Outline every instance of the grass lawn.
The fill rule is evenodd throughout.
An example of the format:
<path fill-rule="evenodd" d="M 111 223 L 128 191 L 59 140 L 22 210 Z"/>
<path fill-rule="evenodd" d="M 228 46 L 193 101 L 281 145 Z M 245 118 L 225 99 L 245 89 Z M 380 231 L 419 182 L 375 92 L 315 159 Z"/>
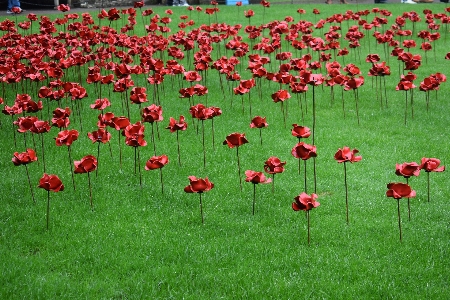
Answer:
<path fill-rule="evenodd" d="M 433 49 L 425 55 L 417 33 L 428 28 L 422 5 L 410 6 L 394 4 L 380 7 L 393 13 L 386 17 L 387 24 L 367 31 L 359 27 L 364 34 L 360 47 L 352 49 L 343 37 L 337 39 L 350 53 L 336 58 L 343 68 L 350 63 L 358 66 L 365 81 L 356 93 L 322 85 L 310 89 L 306 94 L 294 95 L 282 104 L 272 101 L 271 95 L 281 89 L 290 90 L 288 85 L 263 79 L 249 94 L 235 96 L 232 89 L 240 82 L 229 82 L 213 68 L 201 74 L 209 93 L 191 99 L 181 98 L 178 90 L 192 85 L 180 76 L 167 75 L 157 91 L 147 80 L 148 74 L 132 74 L 134 86 L 147 88 L 147 101 L 141 108 L 160 101 L 164 120 L 154 125 L 145 122 L 145 139 L 148 144 L 136 153 L 112 127 L 110 144 L 91 143 L 86 134 L 96 130 L 99 111 L 89 108 L 101 94 L 98 86 L 86 83 L 87 72 L 94 62 L 64 69 L 63 82 L 79 82 L 87 91 L 88 97 L 75 101 L 65 98 L 58 102 L 38 98 L 38 89 L 50 81 L 3 83 L 1 95 L 5 105 L 12 106 L 17 94 L 29 94 L 34 101 L 42 100 L 44 108 L 33 116 L 50 121 L 52 112 L 57 107 L 71 107 L 70 128 L 81 133 L 71 147 L 71 158 L 76 161 L 89 154 L 98 157 L 98 173 L 76 174 L 74 190 L 67 147 L 55 146 L 58 127 L 42 135 L 18 133 L 12 122 L 19 116 L 0 115 L 0 168 L 2 172 L 0 203 L 0 299 L 137 299 L 431 299 L 450 299 L 450 222 L 448 173 L 430 173 L 430 199 L 428 203 L 426 171 L 408 181 L 417 194 L 411 201 L 411 215 L 408 221 L 407 199 L 400 200 L 403 241 L 399 240 L 397 201 L 386 196 L 388 182 L 406 182 L 394 172 L 397 163 L 420 162 L 423 157 L 439 158 L 444 166 L 449 164 L 450 87 L 444 81 L 437 92 L 430 91 L 428 106 L 425 92 L 419 91 L 420 82 L 433 73 L 449 75 L 450 61 L 444 59 L 449 49 L 448 27 L 438 19 L 440 38 L 432 43 Z M 220 23 L 243 26 L 238 33 L 243 42 L 253 45 L 270 36 L 267 28 L 252 42 L 244 30 L 246 25 L 261 26 L 291 16 L 293 25 L 303 19 L 314 23 L 350 9 L 371 13 L 360 18 L 370 23 L 380 13 L 370 12 L 372 5 L 333 6 L 301 5 L 306 14 L 296 13 L 300 5 L 246 6 L 219 6 L 220 12 L 211 15 L 174 6 L 168 33 L 155 32 L 162 41 L 180 30 L 197 37 L 208 28 L 204 24 Z M 408 51 L 422 56 L 421 66 L 412 72 L 417 75 L 411 106 L 411 92 L 395 91 L 405 66 L 372 36 L 375 30 L 384 34 L 400 15 L 414 9 L 421 19 L 414 24 L 408 18 L 403 29 L 414 31 L 411 37 L 393 36 L 397 41 L 414 39 L 418 45 Z M 253 185 L 245 180 L 244 170 L 263 171 L 264 162 L 272 155 L 286 162 L 284 173 L 274 176 L 274 193 L 271 184 L 257 184 L 255 212 L 252 216 Z M 314 129 L 314 144 L 317 148 L 315 186 L 313 158 L 300 163 L 290 153 L 298 141 L 290 132 L 294 123 Z M 113 92 L 113 85 L 103 85 L 101 98 L 106 97 L 113 103 L 105 111 L 126 117 L 128 103 L 131 124 L 140 120 L 140 106 L 128 102 L 129 92 Z M 73 49 L 83 50 L 75 41 L 88 40 L 93 51 L 108 45 L 95 38 L 81 38 L 68 26 L 82 18 L 55 27 L 67 59 Z M 117 51 L 129 52 L 125 36 L 139 38 L 147 35 L 144 26 L 157 14 L 164 18 L 166 7 L 153 7 L 153 15 L 141 18 L 139 9 L 134 30 L 120 36 L 112 35 Z M 346 223 L 344 165 L 334 161 L 335 151 L 345 146 L 358 149 L 363 160 L 352 164 L 346 163 L 350 222 Z M 292 211 L 292 201 L 302 192 L 317 193 L 320 206 L 310 211 L 311 242 L 308 246 L 306 213 Z M 46 229 L 47 190 L 36 188 L 45 169 L 46 173 L 58 175 L 65 187 L 64 191 L 50 194 L 50 223 Z M 183 192 L 191 175 L 210 179 L 215 188 L 202 194 L 204 225 L 201 221 L 199 195 Z M 377 54 L 392 70 L 382 87 L 368 74 L 371 64 L 365 61 L 367 54 Z M 190 101 L 221 108 L 223 114 L 214 118 L 214 135 L 211 120 L 194 121 L 189 114 Z M 253 77 L 248 68 L 248 53 L 271 57 L 266 67 L 269 72 L 278 72 L 280 63 L 274 55 L 250 49 L 234 70 L 247 80 Z M 24 152 L 27 147 L 37 150 L 38 161 L 27 165 L 36 203 L 32 199 L 25 167 L 11 164 L 14 152 Z M 238 147 L 241 170 L 242 192 L 239 184 L 237 151 L 221 144 L 233 132 L 245 133 L 249 143 Z M 1 57 L 2 65 L 31 42 L 19 43 L 6 52 L 12 40 L 21 40 L 18 36 L 9 37 L 2 31 Z M 155 154 L 169 156 L 169 163 L 161 170 L 165 188 L 162 193 L 159 170 L 144 171 L 145 162 Z M 177 120 L 181 114 L 186 117 L 188 129 L 179 133 L 181 167 L 178 163 L 177 136 L 166 129 L 171 116 Z M 294 59 L 310 53 L 314 62 L 320 53 L 311 49 L 295 50 L 282 35 L 281 51 L 291 52 Z M 222 44 L 212 44 L 211 60 L 234 55 L 223 46 L 230 41 L 230 36 Z M 98 11 L 90 11 L 95 23 L 118 30 L 126 24 L 126 16 L 112 22 L 96 19 Z M 185 59 L 178 61 L 188 70 L 194 70 L 193 57 L 199 45 L 196 41 L 194 51 L 184 51 Z M 256 115 L 266 117 L 269 126 L 260 130 L 248 126 Z M 321 29 L 312 27 L 311 36 L 324 38 L 330 27 L 340 24 L 330 21 Z M 359 21 L 350 19 L 342 22 L 338 33 L 344 35 Z M 196 23 L 183 29 L 177 27 L 183 14 Z M 444 3 L 428 6 L 436 14 L 446 14 Z M 168 61 L 167 51 L 156 51 L 152 58 Z M 25 15 L 7 17 L 17 23 L 26 20 Z M 47 37 L 51 49 L 58 49 L 56 39 Z M 37 55 L 47 42 L 41 40 L 39 46 L 31 49 Z M 40 16 L 33 23 L 33 32 L 38 33 Z M 256 13 L 251 19 L 243 16 L 250 8 Z M 141 41 L 137 44 L 149 49 L 156 45 Z M 321 68 L 312 72 L 326 75 L 325 62 Z M 31 31 L 18 28 L 18 33 L 28 37 Z M 139 65 L 138 53 L 128 65 Z M 30 67 L 31 62 L 23 56 L 19 62 Z M 52 62 L 47 50 L 42 62 Z M 94 210 L 90 209 L 89 179 Z M 52 22 L 64 15 L 49 15 Z M 104 67 L 102 75 L 115 74 Z M 105 62 L 120 62 L 117 56 Z M 311 13 L 315 7 L 321 11 L 318 15 Z M 312 145 L 311 136 L 303 141 Z M 64 30 L 74 38 L 64 37 Z M 171 38 L 167 45 L 176 46 Z"/>

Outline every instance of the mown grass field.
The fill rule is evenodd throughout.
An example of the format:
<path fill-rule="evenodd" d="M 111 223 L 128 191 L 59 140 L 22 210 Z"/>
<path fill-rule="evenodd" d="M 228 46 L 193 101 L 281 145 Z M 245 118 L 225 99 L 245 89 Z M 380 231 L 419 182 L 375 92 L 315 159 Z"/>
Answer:
<path fill-rule="evenodd" d="M 146 124 L 145 137 L 149 145 L 140 148 L 141 188 L 139 181 L 139 171 L 135 172 L 135 151 L 121 140 L 123 164 L 120 169 L 118 132 L 111 128 L 111 153 L 108 144 L 100 145 L 98 176 L 91 174 L 94 210 L 90 210 L 87 174 L 75 174 L 76 190 L 73 189 L 67 147 L 55 147 L 56 127 L 44 135 L 46 172 L 59 175 L 65 186 L 64 192 L 51 193 L 50 228 L 46 229 L 47 191 L 36 188 L 43 173 L 42 151 L 39 136 L 34 147 L 31 132 L 26 135 L 27 147 L 36 148 L 39 160 L 27 166 L 37 203 L 33 204 L 24 166 L 13 166 L 11 159 L 15 151 L 26 151 L 23 134 L 17 133 L 14 147 L 12 117 L 1 114 L 0 167 L 2 171 L 0 206 L 0 299 L 138 299 L 409 299 L 449 299 L 450 235 L 448 172 L 431 174 L 431 201 L 427 202 L 427 178 L 424 172 L 408 181 L 417 194 L 411 201 L 411 221 L 407 217 L 406 199 L 401 200 L 403 243 L 399 241 L 396 200 L 386 197 L 386 183 L 406 180 L 395 175 L 395 163 L 420 162 L 422 157 L 437 157 L 447 166 L 449 162 L 449 84 L 444 82 L 437 93 L 431 91 L 428 111 L 425 94 L 417 89 L 424 78 L 438 72 L 448 75 L 450 61 L 445 59 L 449 37 L 445 25 L 441 25 L 440 37 L 425 58 L 418 36 L 413 36 L 418 45 L 409 52 L 422 55 L 422 65 L 415 71 L 414 112 L 412 117 L 408 93 L 407 121 L 405 126 L 405 92 L 394 90 L 403 72 L 396 58 L 385 54 L 383 46 L 376 43 L 371 32 L 361 40 L 361 47 L 336 60 L 344 66 L 350 62 L 360 67 L 366 83 L 358 89 L 360 125 L 357 121 L 354 93 L 335 88 L 333 101 L 329 87 L 315 87 L 316 119 L 315 133 L 318 207 L 311 211 L 311 246 L 307 242 L 307 223 L 303 212 L 294 212 L 291 207 L 294 197 L 305 191 L 303 161 L 298 175 L 298 161 L 290 153 L 297 140 L 291 133 L 291 123 L 312 127 L 312 87 L 303 98 L 303 118 L 295 93 L 285 104 L 287 115 L 285 124 L 279 103 L 272 102 L 271 94 L 280 89 L 280 84 L 262 80 L 261 99 L 256 89 L 251 90 L 252 116 L 249 111 L 248 95 L 236 96 L 231 90 L 236 84 L 220 80 L 216 70 L 208 70 L 206 83 L 208 96 L 194 97 L 193 102 L 221 107 L 223 114 L 214 119 L 214 148 L 210 120 L 205 121 L 206 168 L 203 163 L 202 127 L 189 116 L 189 100 L 179 98 L 179 89 L 191 85 L 179 77 L 167 76 L 159 88 L 164 120 L 154 128 L 157 155 L 166 154 L 171 162 L 162 169 L 165 190 L 162 194 L 158 170 L 144 171 L 145 162 L 154 154 L 150 124 Z M 196 22 L 186 32 L 210 23 L 243 24 L 239 34 L 249 43 L 244 27 L 249 24 L 257 26 L 292 15 L 295 23 L 302 19 L 315 22 L 356 7 L 316 5 L 277 5 L 265 9 L 259 5 L 242 7 L 220 6 L 220 12 L 211 16 L 174 7 L 170 34 L 177 32 L 181 14 Z M 87 154 L 98 155 L 98 147 L 87 138 L 87 133 L 96 130 L 99 111 L 88 108 L 99 96 L 98 89 L 84 81 L 90 64 L 69 69 L 64 80 L 77 82 L 79 71 L 89 97 L 82 99 L 81 119 L 73 113 L 69 128 L 80 130 L 80 137 L 71 145 L 73 159 L 78 160 Z M 249 143 L 239 147 L 243 181 L 245 170 L 263 171 L 264 162 L 272 155 L 286 161 L 285 172 L 275 176 L 274 194 L 270 185 L 257 185 L 256 212 L 252 215 L 253 185 L 244 181 L 240 192 L 235 150 L 221 144 L 227 135 L 234 132 L 246 133 Z M 366 75 L 371 65 L 364 60 L 368 53 L 376 53 L 390 66 L 392 75 L 386 77 L 387 108 L 384 99 L 381 107 L 374 79 Z M 360 162 L 347 165 L 350 222 L 346 225 L 343 165 L 333 159 L 335 152 L 344 146 L 357 148 L 364 159 Z M 205 223 L 201 223 L 198 195 L 183 192 L 190 175 L 209 178 L 216 186 L 203 195 Z M 415 33 L 427 29 L 422 5 L 410 6 L 393 4 L 381 7 L 392 12 L 387 25 L 376 29 L 384 32 L 402 13 L 415 9 L 422 19 L 414 25 Z M 28 93 L 37 101 L 37 90 L 44 82 L 36 84 L 3 84 L 2 99 L 11 107 L 17 94 Z M 166 129 L 170 117 L 177 118 L 185 115 L 189 128 L 179 134 L 182 167 L 178 166 L 176 134 Z M 113 103 L 107 110 L 118 116 L 127 114 L 120 103 L 125 96 L 106 85 L 101 94 Z M 49 113 L 59 106 L 77 109 L 73 102 L 65 99 L 60 102 L 44 100 L 43 119 L 50 119 Z M 153 86 L 148 83 L 146 74 L 133 75 L 134 85 L 147 87 L 149 102 L 142 106 L 153 104 Z M 258 130 L 249 127 L 251 117 L 266 116 L 269 126 L 262 130 L 262 146 Z M 307 162 L 307 193 L 314 192 L 313 161 Z M 135 29 L 126 35 L 146 36 L 139 9 Z M 222 45 L 211 53 L 213 60 L 234 55 Z M 244 56 L 236 69 L 244 79 L 251 79 Z M 130 104 L 130 119 L 133 124 L 140 119 L 139 106 Z M 296 51 L 283 40 L 282 48 L 299 58 L 311 50 Z M 124 24 L 123 18 L 115 23 L 102 20 L 100 24 L 118 29 Z M 315 29 L 311 35 L 322 37 L 332 24 L 326 23 L 323 30 Z M 275 73 L 279 65 L 272 53 L 268 69 Z M 343 34 L 358 22 L 350 20 L 341 23 Z M 193 70 L 191 51 L 190 65 L 187 58 L 179 62 L 188 70 Z M 432 5 L 433 13 L 445 13 L 443 5 Z M 153 7 L 154 14 L 165 16 L 165 7 Z M 249 20 L 242 14 L 250 8 L 256 15 Z M 20 15 L 9 20 L 24 21 L 26 16 Z M 412 22 L 407 21 L 404 29 L 413 30 Z M 167 61 L 167 54 L 157 53 L 157 57 Z M 301 15 L 295 11 L 301 7 L 307 12 Z M 321 10 L 319 15 L 312 14 L 313 7 Z M 358 5 L 360 11 L 374 6 Z M 371 22 L 375 13 L 370 13 L 366 19 Z M 348 47 L 348 42 L 340 38 L 341 45 Z M 137 55 L 130 65 L 139 63 Z M 8 56 L 3 45 L 2 57 Z M 61 15 L 48 16 L 53 21 Z M 318 53 L 310 51 L 315 61 Z M 94 18 L 99 11 L 90 11 Z M 261 36 L 269 37 L 267 29 Z M 103 70 L 104 75 L 113 71 Z"/>

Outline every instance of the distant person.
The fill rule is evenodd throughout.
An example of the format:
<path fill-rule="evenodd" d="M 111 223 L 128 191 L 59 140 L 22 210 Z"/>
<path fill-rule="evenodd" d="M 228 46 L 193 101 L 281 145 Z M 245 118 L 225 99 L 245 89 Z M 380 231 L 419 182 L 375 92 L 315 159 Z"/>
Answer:
<path fill-rule="evenodd" d="M 410 0 L 401 0 L 401 3 L 408 4 L 418 4 L 414 1 Z"/>
<path fill-rule="evenodd" d="M 23 11 L 20 6 L 20 4 L 19 0 L 8 0 L 7 9 L 7 14 L 20 13 Z"/>
<path fill-rule="evenodd" d="M 185 1 L 187 0 L 173 0 L 173 6 L 189 6 L 189 4 Z"/>

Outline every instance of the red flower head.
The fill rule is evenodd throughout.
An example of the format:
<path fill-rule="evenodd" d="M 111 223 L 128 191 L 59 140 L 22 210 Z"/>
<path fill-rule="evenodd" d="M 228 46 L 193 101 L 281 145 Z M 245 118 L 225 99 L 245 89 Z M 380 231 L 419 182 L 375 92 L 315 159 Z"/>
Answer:
<path fill-rule="evenodd" d="M 46 121 L 45 121 L 38 120 L 34 122 L 30 129 L 30 131 L 37 134 L 45 133 L 49 131 L 50 131 L 50 126 L 48 122 Z"/>
<path fill-rule="evenodd" d="M 142 114 L 143 121 L 146 122 L 150 123 L 162 121 L 163 120 L 162 111 L 162 107 L 154 104 L 144 108 Z"/>
<path fill-rule="evenodd" d="M 53 118 L 51 119 L 52 125 L 52 126 L 60 128 L 67 128 L 70 123 L 69 117 L 71 113 L 71 112 L 70 108 L 66 107 L 65 109 L 60 108 L 56 108 L 53 112 Z"/>
<path fill-rule="evenodd" d="M 60 12 L 65 12 L 70 11 L 70 7 L 67 5 L 65 4 L 61 4 L 57 6 L 57 10 L 62 11 Z"/>
<path fill-rule="evenodd" d="M 45 173 L 44 173 L 42 178 L 40 179 L 38 188 L 42 188 L 48 191 L 58 192 L 64 190 L 64 186 L 61 181 L 57 175 L 49 175 Z"/>
<path fill-rule="evenodd" d="M 165 155 L 161 155 L 163 156 L 152 156 L 146 163 L 145 168 L 146 170 L 150 170 L 159 169 L 165 166 L 169 161 L 167 156 Z"/>
<path fill-rule="evenodd" d="M 254 11 L 250 9 L 248 11 L 244 11 L 244 14 L 246 18 L 252 18 L 250 17 L 254 16 Z"/>
<path fill-rule="evenodd" d="M 242 6 L 242 1 L 237 1 L 236 4 L 236 6 Z"/>
<path fill-rule="evenodd" d="M 341 149 L 340 147 L 336 153 L 335 152 L 334 159 L 339 163 L 346 162 L 350 162 L 352 163 L 360 161 L 362 158 L 362 156 L 356 156 L 356 154 L 360 151 L 356 149 L 350 150 L 350 148 L 346 146 L 345 146 Z"/>
<path fill-rule="evenodd" d="M 396 164 L 396 172 L 395 170 L 396 175 L 406 177 L 404 178 L 408 178 L 412 176 L 419 176 L 420 174 L 420 167 L 416 162 L 412 162 L 410 163 Z"/>
<path fill-rule="evenodd" d="M 245 172 L 246 178 L 246 182 L 250 182 L 254 184 L 265 183 L 269 183 L 273 181 L 269 178 L 266 178 L 264 174 L 262 172 L 258 172 L 250 170 L 248 170 Z"/>
<path fill-rule="evenodd" d="M 173 118 L 171 116 L 170 119 L 169 126 L 165 128 L 168 129 L 169 129 L 171 133 L 176 132 L 174 131 L 182 130 L 183 131 L 187 129 L 187 124 L 185 121 L 185 117 L 182 115 L 180 115 L 180 118 L 178 122 Z"/>
<path fill-rule="evenodd" d="M 292 124 L 293 128 L 291 132 L 294 137 L 301 138 L 308 138 L 311 134 L 310 128 L 302 126 L 296 124 Z"/>
<path fill-rule="evenodd" d="M 144 5 L 144 1 L 142 0 L 143 1 L 138 1 L 134 2 L 134 8 L 142 8 Z"/>
<path fill-rule="evenodd" d="M 292 207 L 294 211 L 298 211 L 300 210 L 307 211 L 317 207 L 321 204 L 315 200 L 319 197 L 317 195 L 313 193 L 314 194 L 309 195 L 303 192 L 293 199 L 296 200 L 292 203 Z"/>
<path fill-rule="evenodd" d="M 280 102 L 280 101 L 283 102 L 288 99 L 292 97 L 291 96 L 287 90 L 280 90 L 272 94 L 272 98 L 275 103 Z"/>
<path fill-rule="evenodd" d="M 132 103 L 137 104 L 143 103 L 148 101 L 147 99 L 146 88 L 144 87 L 135 87 L 131 90 L 130 95 L 130 99 Z"/>
<path fill-rule="evenodd" d="M 265 162 L 264 167 L 265 172 L 272 174 L 280 173 L 284 172 L 284 165 L 286 164 L 286 160 L 285 162 L 281 162 L 281 161 L 279 158 L 272 156 Z"/>
<path fill-rule="evenodd" d="M 88 173 L 96 170 L 97 168 L 98 163 L 96 157 L 91 155 L 88 155 L 84 157 L 79 161 L 74 161 L 75 168 L 74 173 Z"/>
<path fill-rule="evenodd" d="M 226 137 L 226 139 L 223 143 L 223 145 L 228 145 L 229 149 L 230 148 L 238 147 L 244 144 L 248 143 L 248 141 L 245 136 L 245 134 L 237 133 L 232 133 Z"/>
<path fill-rule="evenodd" d="M 317 155 L 316 150 L 316 146 L 310 145 L 303 142 L 301 142 L 294 146 L 291 152 L 294 157 L 299 159 L 306 160 L 312 157 L 316 157 Z"/>
<path fill-rule="evenodd" d="M 205 107 L 203 104 L 198 104 L 196 105 L 191 107 L 189 111 L 192 116 L 192 117 L 196 118 L 200 120 L 206 120 L 212 118 L 214 113 L 214 110 L 210 108 Z"/>
<path fill-rule="evenodd" d="M 189 176 L 188 179 L 189 177 L 190 184 L 183 189 L 187 193 L 202 193 L 210 190 L 214 188 L 214 184 L 208 180 L 207 176 L 205 179 L 199 178 L 194 177 L 196 176 Z"/>
<path fill-rule="evenodd" d="M 252 128 L 263 128 L 268 126 L 268 123 L 266 121 L 266 117 L 263 118 L 259 116 L 255 116 L 251 121 L 250 126 Z"/>
<path fill-rule="evenodd" d="M 89 132 L 87 133 L 88 137 L 94 144 L 96 142 L 101 143 L 99 142 L 106 144 L 111 138 L 111 134 L 103 129 L 98 129 L 97 131 Z"/>
<path fill-rule="evenodd" d="M 12 160 L 12 161 L 15 166 L 24 165 L 33 162 L 37 160 L 37 157 L 35 151 L 32 149 L 27 149 L 26 152 L 22 152 L 22 153 L 15 152 L 13 157 Z"/>
<path fill-rule="evenodd" d="M 63 146 L 61 145 L 71 146 L 72 142 L 78 139 L 79 134 L 77 130 L 63 130 L 65 131 L 60 131 L 55 139 L 57 147 L 58 146 Z"/>
<path fill-rule="evenodd" d="M 21 133 L 22 133 L 26 132 L 30 130 L 34 123 L 34 122 L 38 121 L 38 118 L 33 116 L 28 116 L 26 117 L 19 117 L 17 121 L 14 121 L 14 125 L 17 125 L 18 127 L 17 131 Z"/>
<path fill-rule="evenodd" d="M 122 134 L 126 137 L 125 143 L 130 146 L 136 147 L 141 146 L 145 146 L 148 144 L 147 143 L 144 139 L 144 133 L 145 127 L 140 123 L 142 122 L 136 122 L 138 123 L 128 125 L 124 130 Z"/>
<path fill-rule="evenodd" d="M 118 130 L 122 130 L 126 128 L 126 127 L 130 125 L 130 122 L 128 118 L 123 116 L 119 117 L 114 117 L 112 121 L 113 121 L 115 129 Z"/>
<path fill-rule="evenodd" d="M 106 98 L 101 98 L 103 99 L 96 99 L 94 104 L 92 104 L 89 106 L 93 109 L 103 110 L 111 105 L 110 101 Z"/>
<path fill-rule="evenodd" d="M 260 4 L 263 6 L 268 8 L 269 6 L 270 8 L 270 2 L 269 1 L 261 0 Z"/>
<path fill-rule="evenodd" d="M 421 170 L 425 170 L 425 172 L 441 172 L 445 171 L 445 166 L 443 166 L 439 167 L 440 163 L 441 163 L 439 159 L 435 158 L 424 158 L 426 157 L 422 158 L 421 163 L 419 167 Z"/>
<path fill-rule="evenodd" d="M 413 190 L 411 188 L 408 184 L 402 183 L 389 183 L 387 186 L 388 190 L 386 193 L 387 198 L 388 197 L 392 197 L 396 199 L 407 198 L 411 198 L 416 196 L 416 192 Z"/>
<path fill-rule="evenodd" d="M 184 72 L 184 79 L 187 81 L 192 82 L 196 82 L 201 81 L 202 77 L 200 76 L 198 72 L 194 71 L 186 71 L 188 72 Z"/>

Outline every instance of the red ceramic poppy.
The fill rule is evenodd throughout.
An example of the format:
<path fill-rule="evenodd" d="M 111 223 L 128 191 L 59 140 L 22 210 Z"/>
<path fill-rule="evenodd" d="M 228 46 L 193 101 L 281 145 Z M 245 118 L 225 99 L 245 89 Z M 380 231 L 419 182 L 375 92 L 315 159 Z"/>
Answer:
<path fill-rule="evenodd" d="M 40 179 L 38 187 L 44 189 L 48 191 L 58 192 L 64 190 L 64 186 L 61 181 L 57 175 L 51 175 L 44 173 L 41 179 Z"/>
<path fill-rule="evenodd" d="M 126 137 L 125 143 L 130 146 L 135 147 L 141 146 L 145 146 L 148 144 L 147 143 L 144 139 L 144 133 L 145 127 L 140 123 L 142 122 L 136 122 L 138 123 L 128 125 L 124 130 L 122 134 Z"/>
<path fill-rule="evenodd" d="M 67 128 L 70 123 L 69 117 L 71 113 L 71 112 L 70 108 L 66 107 L 65 109 L 60 108 L 56 108 L 53 112 L 53 117 L 51 121 L 53 127 L 63 128 Z"/>
<path fill-rule="evenodd" d="M 266 117 L 255 116 L 251 121 L 250 126 L 252 128 L 263 128 L 268 126 L 268 123 L 266 121 Z"/>
<path fill-rule="evenodd" d="M 420 174 L 420 166 L 415 162 L 409 162 L 411 163 L 396 164 L 396 172 L 395 170 L 396 175 L 406 177 L 404 178 L 408 178 L 412 176 L 419 176 Z"/>
<path fill-rule="evenodd" d="M 112 120 L 114 124 L 115 129 L 118 130 L 122 130 L 126 128 L 126 127 L 130 125 L 130 122 L 128 118 L 123 116 L 119 117 L 114 117 Z"/>
<path fill-rule="evenodd" d="M 339 163 L 346 162 L 350 162 L 352 163 L 360 161 L 362 158 L 362 156 L 356 156 L 356 154 L 360 151 L 356 149 L 350 150 L 350 148 L 346 146 L 345 146 L 341 149 L 340 147 L 336 153 L 335 152 L 334 159 Z"/>
<path fill-rule="evenodd" d="M 135 87 L 131 90 L 130 95 L 130 101 L 135 104 L 140 104 L 148 101 L 147 99 L 146 88 L 144 87 Z"/>
<path fill-rule="evenodd" d="M 280 90 L 272 94 L 272 98 L 275 103 L 279 102 L 283 102 L 288 99 L 292 97 L 291 96 L 287 90 Z"/>
<path fill-rule="evenodd" d="M 312 157 L 316 157 L 317 155 L 316 150 L 316 146 L 310 145 L 303 142 L 301 142 L 294 146 L 291 152 L 292 155 L 296 158 L 304 160 L 307 160 Z"/>
<path fill-rule="evenodd" d="M 143 121 L 148 123 L 159 122 L 163 120 L 162 112 L 163 114 L 162 107 L 160 106 L 158 106 L 154 104 L 144 108 L 142 114 Z"/>
<path fill-rule="evenodd" d="M 96 170 L 97 168 L 98 163 L 96 157 L 92 155 L 88 155 L 84 157 L 79 161 L 74 161 L 75 168 L 74 173 L 88 173 Z"/>
<path fill-rule="evenodd" d="M 298 210 L 308 211 L 321 205 L 320 204 L 320 203 L 315 200 L 319 197 L 317 195 L 313 193 L 309 195 L 304 192 L 294 198 L 295 201 L 292 203 L 292 207 L 294 211 L 300 211 Z"/>
<path fill-rule="evenodd" d="M 63 130 L 65 131 L 60 131 L 55 139 L 57 147 L 58 146 L 63 146 L 61 145 L 71 146 L 72 142 L 78 139 L 79 134 L 77 130 Z"/>
<path fill-rule="evenodd" d="M 163 156 L 153 156 L 147 161 L 145 166 L 145 170 L 150 170 L 159 169 L 165 166 L 169 161 L 167 156 L 165 155 L 161 155 Z"/>
<path fill-rule="evenodd" d="M 232 133 L 226 137 L 226 139 L 223 143 L 223 145 L 228 145 L 229 149 L 230 148 L 238 147 L 244 144 L 248 143 L 248 141 L 245 136 L 245 132 L 244 134 L 238 133 Z"/>
<path fill-rule="evenodd" d="M 443 166 L 439 167 L 439 166 L 441 162 L 439 159 L 435 158 L 424 158 L 426 157 L 422 158 L 421 163 L 419 167 L 420 169 L 425 171 L 426 172 L 441 172 L 445 171 L 445 166 Z"/>
<path fill-rule="evenodd" d="M 110 141 L 111 137 L 111 134 L 103 129 L 98 129 L 97 131 L 89 132 L 87 134 L 88 138 L 94 143 L 96 142 L 105 144 Z"/>
<path fill-rule="evenodd" d="M 27 149 L 26 152 L 22 152 L 22 153 L 15 152 L 13 157 L 12 160 L 12 161 L 15 166 L 24 165 L 28 164 L 37 160 L 38 159 L 34 150 L 32 149 Z"/>
<path fill-rule="evenodd" d="M 301 138 L 307 138 L 311 135 L 311 131 L 310 128 L 303 126 L 298 125 L 296 124 L 292 124 L 293 128 L 291 132 L 294 137 Z"/>
<path fill-rule="evenodd" d="M 94 104 L 92 104 L 89 106 L 93 109 L 103 110 L 111 105 L 110 101 L 106 98 L 101 98 L 103 99 L 96 99 Z"/>
<path fill-rule="evenodd" d="M 188 125 L 185 121 L 185 117 L 182 115 L 180 115 L 180 118 L 178 122 L 173 118 L 171 116 L 170 119 L 168 127 L 165 128 L 168 129 L 169 129 L 171 133 L 176 132 L 174 131 L 182 130 L 183 131 L 187 129 L 187 125 Z"/>
<path fill-rule="evenodd" d="M 51 127 L 50 126 L 48 122 L 49 121 L 46 121 L 38 120 L 34 122 L 30 129 L 31 132 L 38 134 L 49 132 Z"/>
<path fill-rule="evenodd" d="M 260 183 L 265 184 L 263 183 L 268 183 L 272 182 L 272 179 L 268 178 L 265 177 L 264 173 L 260 172 L 252 171 L 253 170 L 248 170 L 245 172 L 246 178 L 246 182 L 250 182 L 254 184 L 258 184 Z"/>
<path fill-rule="evenodd" d="M 412 198 L 416 196 L 416 192 L 413 190 L 411 188 L 408 184 L 402 183 L 389 183 L 387 186 L 388 190 L 386 193 L 387 198 L 388 197 L 392 197 L 396 199 L 407 198 Z"/>
<path fill-rule="evenodd" d="M 188 179 L 189 177 L 190 184 L 183 189 L 187 193 L 202 193 L 210 190 L 214 188 L 214 184 L 208 180 L 207 176 L 205 179 L 199 178 L 194 177 L 196 176 L 189 176 Z"/>
<path fill-rule="evenodd" d="M 25 117 L 19 117 L 17 121 L 13 121 L 15 122 L 13 124 L 18 126 L 17 132 L 23 133 L 26 132 L 30 130 L 34 123 L 34 122 L 38 121 L 38 118 L 33 116 L 29 116 Z"/>
<path fill-rule="evenodd" d="M 264 165 L 264 170 L 269 174 L 275 174 L 284 172 L 284 166 L 286 163 L 286 161 L 282 162 L 281 161 L 278 157 L 273 156 L 268 158 Z"/>

